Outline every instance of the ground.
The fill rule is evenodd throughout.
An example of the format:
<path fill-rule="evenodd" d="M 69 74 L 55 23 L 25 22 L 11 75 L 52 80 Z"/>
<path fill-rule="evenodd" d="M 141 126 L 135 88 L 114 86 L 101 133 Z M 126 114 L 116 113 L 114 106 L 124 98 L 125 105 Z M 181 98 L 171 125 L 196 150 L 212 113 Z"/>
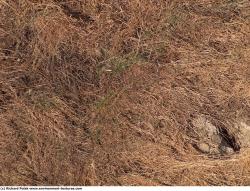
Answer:
<path fill-rule="evenodd" d="M 188 1 L 176 0 L 132 0 L 128 1 L 104 0 L 94 1 L 24 0 L 18 1 L 0 0 L 0 168 L 0 185 L 163 185 L 250 185 L 250 114 L 250 3 L 245 0 L 192 0 Z"/>

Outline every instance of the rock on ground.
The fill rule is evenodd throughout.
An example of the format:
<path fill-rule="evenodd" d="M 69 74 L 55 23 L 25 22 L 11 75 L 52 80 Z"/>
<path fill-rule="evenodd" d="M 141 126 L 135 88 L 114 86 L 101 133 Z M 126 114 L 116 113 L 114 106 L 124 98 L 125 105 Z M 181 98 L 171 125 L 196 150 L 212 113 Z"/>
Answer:
<path fill-rule="evenodd" d="M 242 148 L 249 148 L 250 146 L 250 121 L 244 120 L 239 120 L 235 125 L 236 132 L 234 133 L 237 139 L 238 140 L 241 147 Z"/>
<path fill-rule="evenodd" d="M 201 115 L 193 119 L 192 124 L 194 128 L 198 135 L 198 139 L 201 141 L 195 146 L 199 149 L 198 150 L 204 153 L 215 154 L 232 154 L 235 150 L 232 148 L 221 134 L 219 129 L 210 122 L 206 117 L 206 116 Z"/>

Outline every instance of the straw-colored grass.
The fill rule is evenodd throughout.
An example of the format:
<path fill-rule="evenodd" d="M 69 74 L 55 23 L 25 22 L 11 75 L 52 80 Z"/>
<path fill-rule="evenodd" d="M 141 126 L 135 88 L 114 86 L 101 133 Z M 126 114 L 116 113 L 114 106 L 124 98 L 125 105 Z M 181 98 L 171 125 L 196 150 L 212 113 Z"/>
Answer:
<path fill-rule="evenodd" d="M 195 116 L 202 114 L 208 116 L 214 124 L 233 132 L 233 125 L 238 119 L 245 118 L 250 119 L 250 30 L 249 15 L 250 3 L 245 0 L 228 1 L 224 0 L 192 0 L 188 1 L 176 0 L 94 0 L 90 1 L 80 0 L 64 1 L 54 0 L 0 0 L 0 185 L 250 185 L 250 151 L 246 148 L 241 148 L 236 154 L 225 156 L 212 156 L 201 153 L 192 146 L 198 141 L 191 122 Z"/>

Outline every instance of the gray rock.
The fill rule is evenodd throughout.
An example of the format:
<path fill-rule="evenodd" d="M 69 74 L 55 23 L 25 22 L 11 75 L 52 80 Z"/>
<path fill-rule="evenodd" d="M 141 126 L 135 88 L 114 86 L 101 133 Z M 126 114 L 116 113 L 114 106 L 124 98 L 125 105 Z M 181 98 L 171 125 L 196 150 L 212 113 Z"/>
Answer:
<path fill-rule="evenodd" d="M 198 144 L 197 146 L 200 151 L 204 153 L 217 154 L 227 154 L 229 155 L 235 153 L 235 151 L 244 148 L 250 148 L 250 123 L 249 119 L 244 118 L 240 119 L 237 123 L 236 122 L 233 129 L 230 125 L 229 129 L 225 129 L 225 131 L 220 131 L 219 128 L 212 124 L 204 115 L 199 115 L 201 116 L 198 116 L 192 120 L 192 124 L 195 132 L 196 132 L 196 136 L 202 143 Z M 235 148 L 231 148 L 233 144 Z"/>
<path fill-rule="evenodd" d="M 221 153 L 224 154 L 233 154 L 234 152 L 233 148 L 227 146 L 221 145 L 220 148 L 219 147 Z"/>
<path fill-rule="evenodd" d="M 225 139 L 222 139 L 221 143 L 218 148 L 220 153 L 223 154 L 233 154 L 234 152 L 234 150 Z"/>
<path fill-rule="evenodd" d="M 195 130 L 199 135 L 199 137 L 203 139 L 208 141 L 209 140 L 212 144 L 216 144 L 219 145 L 222 139 L 216 126 L 215 126 L 208 120 L 207 120 L 205 116 L 201 115 L 202 116 L 199 116 L 192 121 L 193 127 L 194 125 Z"/>
<path fill-rule="evenodd" d="M 166 123 L 164 119 L 160 119 L 162 120 L 159 120 L 158 125 L 159 128 L 163 128 L 166 127 Z"/>
<path fill-rule="evenodd" d="M 250 122 L 246 120 L 241 120 L 236 124 L 235 125 L 235 126 L 237 130 L 237 132 L 235 132 L 237 138 L 240 144 L 241 148 L 249 148 L 250 146 Z"/>
<path fill-rule="evenodd" d="M 210 153 L 210 146 L 206 143 L 200 143 L 196 145 L 198 146 L 197 147 L 201 152 L 206 153 Z"/>
<path fill-rule="evenodd" d="M 211 147 L 210 150 L 210 154 L 215 154 L 216 155 L 221 154 L 221 152 L 219 148 L 220 147 Z"/>

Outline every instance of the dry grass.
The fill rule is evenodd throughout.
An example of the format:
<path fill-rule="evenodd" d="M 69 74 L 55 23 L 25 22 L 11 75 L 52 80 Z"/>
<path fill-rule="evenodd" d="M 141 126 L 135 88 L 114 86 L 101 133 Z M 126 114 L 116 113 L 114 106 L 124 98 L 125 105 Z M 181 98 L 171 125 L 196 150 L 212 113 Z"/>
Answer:
<path fill-rule="evenodd" d="M 175 0 L 132 0 L 128 1 L 104 0 L 80 1 L 36 0 L 22 0 L 18 1 L 0 0 L 0 154 L 0 185 L 250 185 L 250 155 L 248 150 L 241 149 L 238 153 L 232 156 L 221 156 L 213 157 L 202 154 L 192 147 L 197 138 L 190 122 L 196 115 L 203 114 L 209 117 L 213 123 L 222 126 L 230 132 L 235 121 L 240 118 L 250 118 L 250 43 L 249 2 L 245 0 L 228 1 L 224 0 L 189 1 Z"/>

